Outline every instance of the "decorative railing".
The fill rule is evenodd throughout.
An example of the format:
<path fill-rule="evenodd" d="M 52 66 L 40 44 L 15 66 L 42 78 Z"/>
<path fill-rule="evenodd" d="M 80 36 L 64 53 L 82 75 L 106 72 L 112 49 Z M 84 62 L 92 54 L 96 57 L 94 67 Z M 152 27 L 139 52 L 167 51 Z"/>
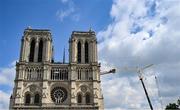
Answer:
<path fill-rule="evenodd" d="M 51 71 L 50 79 L 53 80 L 68 80 L 69 79 L 68 75 L 69 77 L 69 73 L 68 66 L 52 66 Z"/>
<path fill-rule="evenodd" d="M 43 75 L 44 69 L 43 71 L 43 66 L 39 66 L 35 65 L 37 66 L 28 66 L 25 68 L 25 72 L 24 79 L 29 80 L 42 80 L 43 79 Z"/>
<path fill-rule="evenodd" d="M 43 76 L 45 73 L 49 75 L 46 75 L 48 80 L 59 81 L 71 80 L 70 79 L 70 75 L 71 77 L 70 72 L 71 74 L 70 70 L 71 70 L 68 64 L 53 64 L 48 67 L 48 69 L 43 69 L 45 68 L 47 68 L 40 64 L 38 65 L 26 65 L 25 69 L 24 78 L 25 80 L 34 81 L 39 81 L 43 79 Z M 76 73 L 73 73 L 77 75 L 77 80 L 93 80 L 93 71 L 91 66 L 87 65 L 77 65 L 76 68 Z"/>
<path fill-rule="evenodd" d="M 51 107 L 56 106 L 69 106 L 70 104 L 66 103 L 62 103 L 58 104 L 54 103 L 44 103 L 42 104 L 38 104 L 40 105 L 34 104 L 15 104 L 15 106 L 53 106 Z M 91 103 L 87 104 L 83 103 L 72 103 L 71 102 L 71 106 L 82 106 L 87 107 L 96 106 L 99 104 L 97 103 Z"/>
<path fill-rule="evenodd" d="M 79 80 L 92 80 L 92 75 L 93 77 L 92 72 L 92 71 L 91 67 L 87 66 L 78 66 L 76 69 L 78 77 L 76 78 Z"/>

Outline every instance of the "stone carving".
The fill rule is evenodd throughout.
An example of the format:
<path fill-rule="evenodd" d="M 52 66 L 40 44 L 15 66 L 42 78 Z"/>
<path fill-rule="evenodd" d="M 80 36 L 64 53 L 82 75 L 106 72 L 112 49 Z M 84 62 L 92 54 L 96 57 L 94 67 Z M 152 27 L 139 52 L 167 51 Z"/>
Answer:
<path fill-rule="evenodd" d="M 21 97 L 19 93 L 19 91 L 16 95 L 16 98 L 20 98 Z"/>
<path fill-rule="evenodd" d="M 46 93 L 44 93 L 46 92 L 42 93 L 42 97 L 45 98 L 46 98 Z"/>
<path fill-rule="evenodd" d="M 31 93 L 32 92 L 36 91 L 36 87 L 37 89 L 36 85 L 31 85 L 30 88 Z"/>
<path fill-rule="evenodd" d="M 74 91 L 72 94 L 72 98 L 76 97 L 75 96 Z"/>
<path fill-rule="evenodd" d="M 62 103 L 67 99 L 68 95 L 67 94 L 67 90 L 65 88 L 61 87 L 55 87 L 51 92 L 51 97 L 53 101 L 57 104 Z"/>
<path fill-rule="evenodd" d="M 95 98 L 98 98 L 97 92 L 95 92 L 94 95 Z"/>
<path fill-rule="evenodd" d="M 23 84 L 25 88 L 27 86 L 27 82 L 25 82 Z"/>
<path fill-rule="evenodd" d="M 82 87 L 81 85 L 81 90 L 84 94 L 87 90 L 87 87 L 84 85 Z"/>

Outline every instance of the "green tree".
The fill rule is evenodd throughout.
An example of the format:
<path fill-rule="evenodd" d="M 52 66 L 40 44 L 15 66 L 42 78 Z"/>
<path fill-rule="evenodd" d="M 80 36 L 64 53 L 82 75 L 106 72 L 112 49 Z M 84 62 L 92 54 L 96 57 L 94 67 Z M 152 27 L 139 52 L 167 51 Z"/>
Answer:
<path fill-rule="evenodd" d="M 178 98 L 177 103 L 170 103 L 167 105 L 165 110 L 180 110 L 179 106 L 180 108 L 180 98 L 179 100 Z"/>
<path fill-rule="evenodd" d="M 178 99 L 177 103 L 179 106 L 180 108 L 180 99 Z"/>

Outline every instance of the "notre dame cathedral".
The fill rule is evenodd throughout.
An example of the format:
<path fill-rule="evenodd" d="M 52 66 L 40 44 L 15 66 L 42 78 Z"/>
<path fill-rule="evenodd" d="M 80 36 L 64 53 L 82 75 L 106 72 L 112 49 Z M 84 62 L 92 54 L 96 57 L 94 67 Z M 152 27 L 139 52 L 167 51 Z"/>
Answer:
<path fill-rule="evenodd" d="M 19 61 L 16 64 L 16 76 L 14 82 L 15 84 L 13 89 L 13 93 L 10 98 L 10 103 L 9 108 L 12 110 L 37 110 L 44 109 L 42 110 L 50 109 L 48 110 L 59 109 L 65 110 L 67 109 L 80 110 L 78 109 L 85 110 L 85 109 L 92 110 L 100 110 L 104 109 L 102 91 L 101 93 L 100 76 L 100 64 L 98 63 L 97 50 L 97 42 L 95 32 L 90 30 L 86 32 L 78 31 L 73 31 L 69 40 L 69 63 L 61 62 L 55 62 L 53 59 L 53 44 L 51 32 L 49 30 L 39 29 L 34 29 L 28 28 L 24 30 L 24 34 L 21 41 L 21 48 Z"/>

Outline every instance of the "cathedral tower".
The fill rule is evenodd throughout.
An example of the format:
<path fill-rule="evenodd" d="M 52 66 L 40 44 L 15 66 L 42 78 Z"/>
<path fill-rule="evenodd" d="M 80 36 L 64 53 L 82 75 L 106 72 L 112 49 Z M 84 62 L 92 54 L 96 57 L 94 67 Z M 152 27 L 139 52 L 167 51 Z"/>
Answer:
<path fill-rule="evenodd" d="M 21 41 L 21 47 L 20 58 L 20 62 L 31 62 L 29 63 L 34 62 L 38 63 L 41 62 L 51 62 L 52 58 L 52 41 L 51 34 L 49 30 L 43 30 L 31 29 L 27 29 L 24 31 L 24 35 Z"/>
<path fill-rule="evenodd" d="M 103 109 L 103 97 L 101 92 L 100 81 L 100 66 L 98 62 L 97 53 L 97 42 L 95 32 L 91 31 L 83 32 L 77 31 L 73 31 L 69 40 L 69 63 L 62 63 L 53 61 L 53 55 L 52 36 L 49 30 L 33 29 L 27 28 L 29 29 L 25 29 L 24 34 L 21 41 L 21 49 L 19 61 L 16 64 L 16 74 L 15 83 L 12 95 L 10 99 L 10 109 L 16 110 L 17 109 L 31 109 L 35 110 L 44 109 L 63 109 L 61 110 L 70 109 L 78 110 L 80 109 L 85 110 L 83 109 L 94 110 Z"/>
<path fill-rule="evenodd" d="M 96 37 L 95 32 L 90 30 L 91 31 L 85 32 L 75 31 L 73 32 L 69 41 L 69 51 L 70 55 L 69 55 L 71 70 L 72 70 L 71 77 L 72 82 L 71 85 L 72 91 L 70 92 L 77 94 L 75 99 L 71 98 L 72 102 L 78 103 L 78 101 L 82 103 L 82 104 L 86 104 L 88 97 L 90 98 L 89 104 L 91 104 L 95 105 L 99 107 L 99 109 L 103 109 L 103 98 L 101 93 L 100 82 L 100 73 L 99 75 L 100 69 L 100 65 L 98 64 L 97 53 L 97 41 Z M 77 99 L 82 99 L 82 101 L 80 101 Z"/>

